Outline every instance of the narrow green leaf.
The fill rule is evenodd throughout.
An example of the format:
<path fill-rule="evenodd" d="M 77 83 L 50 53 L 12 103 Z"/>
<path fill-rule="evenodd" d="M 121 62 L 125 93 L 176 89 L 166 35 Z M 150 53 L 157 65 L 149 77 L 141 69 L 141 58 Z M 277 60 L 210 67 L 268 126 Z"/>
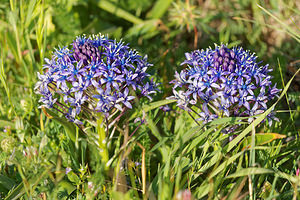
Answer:
<path fill-rule="evenodd" d="M 258 7 L 274 19 L 283 27 L 288 34 L 300 43 L 300 35 L 288 25 L 288 24 L 281 20 L 270 12 L 261 6 L 259 5 L 257 5 Z"/>
<path fill-rule="evenodd" d="M 182 135 L 179 135 L 179 133 L 175 139 L 176 142 L 173 145 L 172 152 L 175 152 L 183 145 L 196 135 L 203 127 L 195 126 L 197 127 L 194 127 L 190 129 Z M 205 135 L 204 133 L 203 135 Z"/>
<path fill-rule="evenodd" d="M 138 116 L 142 114 L 142 112 L 148 112 L 162 106 L 175 102 L 177 100 L 160 100 L 162 101 L 151 102 L 150 104 L 146 105 L 144 105 L 140 110 L 142 111 L 136 112 L 130 116 L 129 120 L 135 119 Z"/>
<path fill-rule="evenodd" d="M 142 38 L 145 40 L 151 38 L 160 33 L 159 29 L 158 28 L 160 21 L 159 23 L 159 19 L 149 19 L 151 20 L 146 20 L 142 22 L 144 23 L 137 24 L 131 27 L 128 31 L 126 35 L 126 38 L 129 38 L 143 36 Z"/>
<path fill-rule="evenodd" d="M 217 150 L 219 151 L 214 151 L 215 155 L 208 161 L 199 169 L 199 172 L 204 172 L 209 168 L 219 161 L 221 159 L 222 155 L 221 150 Z"/>
<path fill-rule="evenodd" d="M 16 53 L 15 57 L 16 61 L 20 64 L 22 59 L 21 52 L 21 46 L 19 36 L 20 33 L 17 27 L 17 19 L 18 21 L 17 13 L 15 12 L 9 12 L 8 15 L 8 20 L 13 30 L 15 36 L 15 40 L 12 41 L 15 41 L 16 45 L 17 46 L 13 47 L 10 45 L 11 48 L 15 49 Z M 6 36 L 10 37 L 10 35 L 12 40 L 12 35 L 9 34 Z"/>
<path fill-rule="evenodd" d="M 72 123 L 67 121 L 65 118 L 60 117 L 56 114 L 50 110 L 48 109 L 46 109 L 46 112 L 52 116 L 50 118 L 52 119 L 63 126 L 66 132 L 70 138 L 73 142 L 76 142 L 76 128 L 75 124 Z"/>
<path fill-rule="evenodd" d="M 3 128 L 6 126 L 10 126 L 10 128 L 15 129 L 15 123 L 8 121 L 4 120 L 0 120 L 0 127 Z"/>
<path fill-rule="evenodd" d="M 1 83 L 3 86 L 6 92 L 6 94 L 7 96 L 12 109 L 13 109 L 14 112 L 14 106 L 12 102 L 9 88 L 6 83 L 6 76 L 4 70 L 3 60 L 1 58 L 0 61 L 0 79 Z M 14 125 L 10 126 L 13 127 L 14 127 Z M 0 125 L 1 127 L 1 123 L 0 121 Z"/>
<path fill-rule="evenodd" d="M 209 193 L 210 188 L 210 184 L 206 181 L 202 183 L 201 186 L 198 187 L 195 192 L 195 195 L 197 199 L 201 199 L 206 195 Z"/>
<path fill-rule="evenodd" d="M 230 175 L 226 177 L 226 179 L 239 177 L 251 175 L 262 174 L 270 173 L 274 173 L 274 171 L 269 169 L 261 168 L 244 168 L 246 169 L 242 169 L 233 174 Z"/>
<path fill-rule="evenodd" d="M 36 0 L 33 0 L 29 1 L 26 17 L 25 23 L 25 27 L 26 29 L 29 25 L 32 18 L 33 12 L 34 7 L 36 3 Z"/>
<path fill-rule="evenodd" d="M 225 161 L 216 169 L 210 174 L 209 179 L 211 179 L 212 178 L 223 170 L 229 165 L 242 155 L 244 154 L 244 151 L 242 151 L 240 152 L 236 154 L 235 154 Z"/>
<path fill-rule="evenodd" d="M 193 139 L 186 147 L 184 151 L 185 153 L 189 153 L 192 150 L 202 142 L 207 139 L 208 134 L 211 133 L 212 129 L 208 129 L 208 130 L 203 133 L 202 133 L 197 137 L 193 138 Z"/>
<path fill-rule="evenodd" d="M 173 1 L 174 0 L 157 0 L 153 8 L 147 15 L 148 18 L 155 19 L 161 18 L 166 12 L 169 7 Z"/>
<path fill-rule="evenodd" d="M 275 133 L 257 133 L 259 134 L 255 134 L 255 145 L 259 146 L 262 145 L 269 143 L 276 139 L 281 139 L 286 137 L 287 136 Z M 241 143 L 243 147 L 244 148 L 249 146 L 251 142 L 251 136 L 247 136 L 249 137 L 244 138 L 243 142 Z"/>
<path fill-rule="evenodd" d="M 277 171 L 275 172 L 279 177 L 284 178 L 295 184 L 299 184 L 299 177 L 293 176 L 290 175 L 283 172 Z"/>
<path fill-rule="evenodd" d="M 15 4 L 16 4 L 14 0 L 10 0 L 10 7 L 13 12 L 15 8 Z"/>
<path fill-rule="evenodd" d="M 4 200 L 16 200 L 20 198 L 25 192 L 25 190 L 23 182 L 21 183 L 16 187 L 11 190 L 10 191 L 9 193 Z"/>
<path fill-rule="evenodd" d="M 18 51 L 17 46 L 16 40 L 14 39 L 13 35 L 9 30 L 6 35 L 7 37 L 6 36 L 7 40 L 7 44 L 14 57 L 17 61 L 19 63 L 20 63 Z"/>
<path fill-rule="evenodd" d="M 15 184 L 16 184 L 14 180 L 10 178 L 0 174 L 0 185 L 1 185 L 7 189 L 7 190 L 11 190 Z"/>
<path fill-rule="evenodd" d="M 162 136 L 161 136 L 159 131 L 156 125 L 152 119 L 147 115 L 146 118 L 146 120 L 151 131 L 154 136 L 159 140 L 163 139 L 162 138 Z"/>
<path fill-rule="evenodd" d="M 43 149 L 48 143 L 48 139 L 47 135 L 44 135 L 41 140 L 39 147 L 39 154 L 37 155 L 43 155 L 41 153 Z"/>
<path fill-rule="evenodd" d="M 227 123 L 234 124 L 244 124 L 246 123 L 241 121 L 244 120 L 248 118 L 249 117 L 223 117 L 225 118 L 220 118 L 212 121 L 206 124 L 208 126 L 223 124 Z"/>
<path fill-rule="evenodd" d="M 153 102 L 147 105 L 143 106 L 143 111 L 148 112 L 156 108 L 172 103 L 177 101 L 175 100 L 171 100 L 167 99 L 165 100 L 164 100 Z"/>
<path fill-rule="evenodd" d="M 102 9 L 106 11 L 115 15 L 116 16 L 124 19 L 135 24 L 138 24 L 143 23 L 143 20 L 120 8 L 119 8 L 115 5 L 106 0 L 101 0 L 100 2 L 99 0 L 98 6 Z"/>
<path fill-rule="evenodd" d="M 23 182 L 16 187 L 9 191 L 9 193 L 4 200 L 16 200 L 23 196 L 25 193 L 25 188 Z M 28 181 L 30 187 L 31 187 L 33 191 L 35 188 L 45 176 L 49 174 L 50 170 L 53 166 L 48 166 L 50 167 L 42 172 L 43 173 L 37 174 L 30 179 Z"/>
<path fill-rule="evenodd" d="M 151 148 L 150 152 L 152 152 L 159 148 L 160 147 L 165 144 L 165 142 L 169 139 L 167 137 L 163 137 L 156 145 Z"/>

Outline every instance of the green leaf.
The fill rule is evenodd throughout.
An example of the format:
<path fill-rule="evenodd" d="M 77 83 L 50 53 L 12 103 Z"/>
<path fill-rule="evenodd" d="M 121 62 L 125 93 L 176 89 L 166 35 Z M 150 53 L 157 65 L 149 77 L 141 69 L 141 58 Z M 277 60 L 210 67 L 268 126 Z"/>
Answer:
<path fill-rule="evenodd" d="M 148 112 L 162 106 L 175 102 L 177 100 L 163 100 L 159 101 L 153 102 L 143 106 L 141 109 L 141 111 L 133 113 L 129 119 L 130 120 L 135 119 L 137 116 L 142 114 L 142 110 L 144 112 Z"/>
<path fill-rule="evenodd" d="M 146 120 L 151 131 L 155 137 L 159 140 L 163 139 L 162 138 L 162 137 L 154 121 L 147 115 L 146 118 Z"/>
<path fill-rule="evenodd" d="M 158 19 L 153 19 L 149 20 L 146 20 L 142 22 L 144 23 L 137 24 L 131 27 L 128 31 L 126 37 L 127 38 L 137 37 L 142 36 L 143 39 L 145 40 L 153 37 L 159 33 L 160 32 L 158 28 L 159 24 L 160 23 Z"/>
<path fill-rule="evenodd" d="M 151 148 L 150 152 L 153 152 L 157 149 L 165 144 L 168 139 L 168 137 L 163 137 L 158 143 Z"/>
<path fill-rule="evenodd" d="M 55 121 L 63 126 L 66 132 L 70 138 L 73 142 L 76 142 L 76 128 L 75 124 L 72 123 L 67 121 L 65 118 L 60 117 L 56 114 L 50 110 L 46 108 L 45 109 L 48 115 L 47 116 L 51 119 Z M 83 136 L 82 130 L 78 132 L 82 134 L 80 135 Z"/>
<path fill-rule="evenodd" d="M 165 13 L 173 1 L 174 0 L 157 0 L 153 8 L 147 15 L 148 18 L 155 19 L 161 18 Z"/>
<path fill-rule="evenodd" d="M 78 185 L 80 184 L 80 178 L 72 171 L 70 171 L 67 175 L 68 179 L 75 184 Z"/>
<path fill-rule="evenodd" d="M 274 19 L 285 29 L 286 33 L 290 35 L 292 37 L 299 43 L 300 43 L 300 35 L 296 32 L 298 31 L 293 30 L 290 25 L 289 25 L 285 22 L 277 17 L 267 10 L 261 6 L 259 5 L 257 5 L 257 6 L 270 16 Z"/>
<path fill-rule="evenodd" d="M 8 121 L 4 120 L 0 120 L 0 127 L 2 128 L 6 126 L 10 126 L 10 128 L 15 129 L 15 123 Z"/>
<path fill-rule="evenodd" d="M 299 177 L 293 176 L 295 175 L 290 175 L 286 173 L 279 171 L 274 172 L 279 176 L 279 177 L 284 178 L 295 184 L 299 184 Z"/>
<path fill-rule="evenodd" d="M 242 169 L 233 174 L 230 175 L 226 177 L 226 179 L 239 177 L 251 175 L 262 174 L 270 173 L 274 173 L 274 171 L 269 169 L 261 168 L 246 168 Z"/>
<path fill-rule="evenodd" d="M 22 182 L 16 187 L 10 190 L 9 193 L 4 200 L 16 200 L 20 198 L 21 196 L 25 194 L 25 190 L 24 183 Z M 49 174 L 50 170 L 53 166 L 48 166 L 50 167 L 42 172 L 43 173 L 37 174 L 30 179 L 28 181 L 29 186 L 34 190 L 35 188 L 41 181 L 43 179 Z"/>
<path fill-rule="evenodd" d="M 202 130 L 203 126 L 195 126 L 182 134 L 178 134 L 175 139 L 175 142 L 173 143 L 172 152 L 175 153 L 181 147 L 186 146 L 184 151 L 183 152 L 186 153 L 185 151 L 189 151 L 192 150 L 191 145 L 195 145 L 193 138 L 199 136 L 196 140 L 195 143 L 200 142 L 216 127 L 212 127 L 202 132 L 199 132 Z M 193 140 L 191 143 L 187 144 L 185 144 L 191 140 L 192 138 Z"/>
<path fill-rule="evenodd" d="M 215 151 L 212 153 L 216 154 L 204 164 L 199 170 L 200 172 L 204 172 L 216 163 L 222 158 L 222 154 L 221 150 L 217 150 L 219 151 Z"/>
<path fill-rule="evenodd" d="M 249 117 L 223 117 L 225 118 L 220 118 L 212 121 L 206 124 L 207 126 L 218 125 L 227 123 L 234 124 L 245 124 L 247 123 L 240 121 L 246 119 Z"/>
<path fill-rule="evenodd" d="M 1 185 L 7 189 L 7 190 L 11 190 L 14 185 L 16 184 L 13 179 L 10 178 L 0 174 L 0 185 Z"/>
<path fill-rule="evenodd" d="M 6 77 L 4 69 L 4 66 L 2 58 L 0 60 L 0 80 L 6 92 L 9 102 L 11 106 L 11 108 L 14 112 L 14 105 L 13 105 L 10 93 L 10 90 L 8 86 L 6 81 Z M 14 127 L 14 125 L 10 126 L 13 127 Z M 1 127 L 1 123 L 0 121 L 0 125 Z"/>
<path fill-rule="evenodd" d="M 57 184 L 59 185 L 59 186 L 64 189 L 67 190 L 68 195 L 70 195 L 72 191 L 73 191 L 77 188 L 68 181 L 64 180 L 63 180 Z"/>
<path fill-rule="evenodd" d="M 44 135 L 41 140 L 39 147 L 39 154 L 40 156 L 43 149 L 48 143 L 48 139 L 47 135 Z"/>
<path fill-rule="evenodd" d="M 207 139 L 208 134 L 209 134 L 215 129 L 211 128 L 203 132 L 200 132 L 201 129 L 202 128 L 197 126 L 193 128 L 188 131 L 182 136 L 182 145 L 186 146 L 183 152 L 185 153 L 189 153 L 191 151 L 202 142 Z M 181 144 L 179 143 L 175 143 L 174 146 L 174 150 L 177 150 L 180 146 Z M 187 144 L 184 144 L 188 142 L 189 141 L 191 141 Z"/>
<path fill-rule="evenodd" d="M 16 200 L 20 198 L 25 192 L 25 190 L 23 182 L 21 183 L 16 187 L 11 190 L 10 191 L 9 193 L 4 200 Z"/>
<path fill-rule="evenodd" d="M 29 2 L 29 3 L 27 11 L 25 23 L 25 27 L 28 27 L 31 21 L 31 20 L 33 13 L 34 7 L 36 3 L 36 0 L 32 0 L 30 1 Z"/>
<path fill-rule="evenodd" d="M 133 199 L 132 194 L 133 190 L 132 190 L 128 191 L 128 192 L 124 194 L 123 192 L 117 191 L 113 191 L 111 192 L 111 196 L 112 200 L 120 200 L 118 199 L 127 200 L 131 200 Z"/>
<path fill-rule="evenodd" d="M 287 136 L 275 133 L 257 133 L 259 134 L 255 134 L 255 145 L 260 146 L 258 145 L 263 145 L 271 142 L 276 139 L 281 139 L 286 137 Z M 251 143 L 251 136 L 245 137 L 241 144 L 243 147 L 244 148 L 249 148 Z"/>
<path fill-rule="evenodd" d="M 226 168 L 224 167 L 226 167 L 232 163 L 238 158 L 245 153 L 243 152 L 245 151 L 242 151 L 232 156 L 225 161 L 216 169 L 210 174 L 209 179 L 211 179 L 212 178 L 223 170 Z"/>
<path fill-rule="evenodd" d="M 136 17 L 130 13 L 120 8 L 106 0 L 101 0 L 100 2 L 99 0 L 98 6 L 104 10 L 115 15 L 116 16 L 124 19 L 135 24 L 138 24 L 143 23 L 143 20 L 139 19 L 141 18 Z"/>
<path fill-rule="evenodd" d="M 11 32 L 7 32 L 7 38 L 8 44 L 14 55 L 17 62 L 20 64 L 22 59 L 21 52 L 20 40 L 19 35 L 20 34 L 18 29 L 17 28 L 17 23 L 18 19 L 17 14 L 16 12 L 9 12 L 8 15 L 8 19 L 10 26 L 13 30 L 14 34 L 10 33 Z M 13 35 L 16 37 L 14 39 Z"/>
<path fill-rule="evenodd" d="M 166 99 L 167 100 L 162 100 L 150 103 L 150 104 L 143 106 L 143 111 L 148 112 L 156 108 L 172 103 L 177 101 L 176 100 L 172 100 Z"/>
<path fill-rule="evenodd" d="M 194 193 L 197 199 L 200 199 L 209 193 L 210 187 L 210 185 L 206 182 L 208 181 L 206 181 L 202 183 L 200 187 L 196 188 L 195 193 Z"/>

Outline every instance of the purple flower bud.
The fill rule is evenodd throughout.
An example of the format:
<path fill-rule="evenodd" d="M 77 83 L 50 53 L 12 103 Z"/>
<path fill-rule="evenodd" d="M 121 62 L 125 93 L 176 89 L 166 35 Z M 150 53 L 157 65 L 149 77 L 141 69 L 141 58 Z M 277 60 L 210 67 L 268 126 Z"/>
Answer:
<path fill-rule="evenodd" d="M 232 50 L 230 50 L 230 53 L 231 59 L 234 59 L 235 55 L 234 51 Z"/>
<path fill-rule="evenodd" d="M 223 58 L 225 55 L 225 50 L 222 46 L 222 48 L 220 48 L 219 53 Z"/>

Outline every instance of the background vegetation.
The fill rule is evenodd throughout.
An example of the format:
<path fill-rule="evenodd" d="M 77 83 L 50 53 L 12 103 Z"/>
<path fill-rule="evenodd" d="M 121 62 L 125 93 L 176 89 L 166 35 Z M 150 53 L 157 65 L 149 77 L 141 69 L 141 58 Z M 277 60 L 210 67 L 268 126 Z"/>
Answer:
<path fill-rule="evenodd" d="M 1 0 L 0 7 L 0 150 L 0 199 L 177 199 L 189 199 L 190 192 L 194 199 L 299 199 L 300 180 L 299 176 L 300 90 L 300 76 L 295 72 L 299 69 L 300 41 L 300 5 L 298 1 L 271 0 L 267 1 L 251 0 L 138 0 L 59 0 L 55 1 L 41 0 Z M 70 44 L 78 34 L 95 34 L 99 33 L 108 34 L 110 38 L 122 39 L 147 57 L 154 65 L 149 72 L 161 83 L 160 88 L 162 92 L 155 96 L 152 103 L 140 102 L 131 114 L 125 117 L 119 127 L 127 129 L 127 134 L 133 132 L 138 125 L 133 118 L 144 116 L 147 123 L 143 124 L 129 141 L 125 137 L 126 133 L 118 129 L 107 147 L 109 155 L 109 166 L 105 165 L 95 138 L 100 129 L 90 131 L 85 138 L 77 137 L 74 141 L 69 135 L 77 132 L 53 113 L 47 116 L 39 107 L 39 96 L 34 93 L 34 85 L 37 80 L 37 72 L 41 72 L 44 58 L 49 57 L 55 47 Z M 284 89 L 279 101 L 273 104 L 280 120 L 270 127 L 258 124 L 263 120 L 264 114 L 241 131 L 236 133 L 237 137 L 230 142 L 220 131 L 236 122 L 232 119 L 219 119 L 201 128 L 183 111 L 179 109 L 170 101 L 160 101 L 171 95 L 171 81 L 175 72 L 183 68 L 179 65 L 184 59 L 184 53 L 226 42 L 230 47 L 238 45 L 257 53 L 258 57 L 264 64 L 269 63 L 273 70 L 272 75 L 279 88 Z M 164 112 L 158 107 L 168 103 L 171 108 L 170 112 Z"/>

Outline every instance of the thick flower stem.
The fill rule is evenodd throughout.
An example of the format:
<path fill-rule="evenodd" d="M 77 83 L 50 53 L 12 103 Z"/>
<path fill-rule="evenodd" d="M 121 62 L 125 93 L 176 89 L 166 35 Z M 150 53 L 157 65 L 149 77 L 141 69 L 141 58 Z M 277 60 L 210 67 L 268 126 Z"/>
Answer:
<path fill-rule="evenodd" d="M 98 144 L 99 142 L 100 153 L 102 161 L 105 164 L 105 168 L 107 171 L 108 167 L 107 165 L 106 165 L 109 159 L 108 149 L 107 148 L 106 133 L 104 125 L 104 120 L 103 116 L 99 116 L 97 120 L 97 132 L 99 137 Z"/>

